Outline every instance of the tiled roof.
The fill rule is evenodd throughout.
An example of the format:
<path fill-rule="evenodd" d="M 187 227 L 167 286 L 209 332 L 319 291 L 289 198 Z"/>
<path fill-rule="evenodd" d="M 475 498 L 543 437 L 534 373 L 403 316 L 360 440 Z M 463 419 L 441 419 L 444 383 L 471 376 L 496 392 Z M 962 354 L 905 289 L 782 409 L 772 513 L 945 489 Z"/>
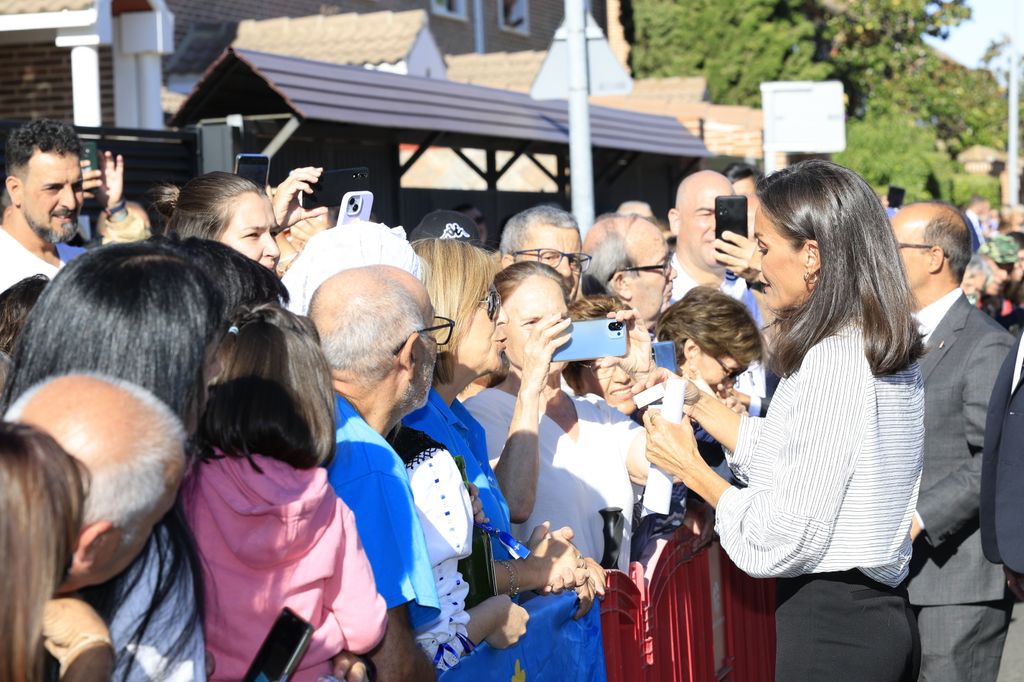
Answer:
<path fill-rule="evenodd" d="M 528 92 L 545 58 L 546 51 L 519 51 L 517 52 L 500 52 L 481 54 L 446 55 L 447 67 L 448 80 L 520 92 Z"/>
<path fill-rule="evenodd" d="M 178 110 L 187 98 L 187 95 L 176 92 L 169 89 L 164 85 L 161 89 L 161 109 L 165 114 L 173 116 Z"/>
<path fill-rule="evenodd" d="M 634 80 L 634 87 L 631 96 L 636 97 L 656 97 L 685 102 L 699 102 L 707 100 L 707 83 L 705 77 L 678 77 L 639 79 Z"/>
<path fill-rule="evenodd" d="M 165 71 L 169 74 L 198 74 L 204 72 L 208 66 L 216 60 L 226 47 L 230 46 L 236 34 L 237 25 L 233 22 L 208 23 L 194 22 L 189 25 L 185 34 L 172 55 L 165 59 Z"/>
<path fill-rule="evenodd" d="M 0 0 L 0 15 L 24 14 L 81 10 L 90 9 L 95 5 L 96 0 Z"/>
<path fill-rule="evenodd" d="M 351 13 L 290 18 L 286 17 L 263 20 L 247 20 L 240 23 L 232 47 L 253 50 L 335 64 L 368 64 L 395 63 L 407 57 L 418 35 L 428 22 L 425 10 L 411 10 L 398 12 L 384 11 L 369 13 Z"/>

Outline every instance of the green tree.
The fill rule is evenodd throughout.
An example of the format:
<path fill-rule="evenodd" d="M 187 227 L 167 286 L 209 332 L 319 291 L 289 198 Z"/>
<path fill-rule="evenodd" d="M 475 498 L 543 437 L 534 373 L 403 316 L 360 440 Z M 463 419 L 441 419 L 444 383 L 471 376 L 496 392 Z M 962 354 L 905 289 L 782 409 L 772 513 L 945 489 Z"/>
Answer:
<path fill-rule="evenodd" d="M 772 80 L 820 80 L 830 77 L 833 67 L 818 58 L 818 26 L 803 13 L 804 0 L 634 0 L 632 7 L 634 37 L 631 57 L 633 72 L 640 77 L 656 77 L 701 74 L 707 78 L 711 100 L 717 103 L 760 106 L 760 82 Z"/>

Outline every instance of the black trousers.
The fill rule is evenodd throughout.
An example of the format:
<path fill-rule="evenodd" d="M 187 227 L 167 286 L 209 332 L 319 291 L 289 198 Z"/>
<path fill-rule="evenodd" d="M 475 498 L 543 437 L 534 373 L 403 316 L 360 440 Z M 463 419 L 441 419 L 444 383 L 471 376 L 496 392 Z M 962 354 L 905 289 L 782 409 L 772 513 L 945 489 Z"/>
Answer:
<path fill-rule="evenodd" d="M 781 578 L 776 580 L 777 682 L 916 682 L 920 668 L 921 652 L 917 623 L 908 601 L 905 587 L 892 588 L 873 581 L 858 570 L 844 572 L 812 574 L 795 578 Z"/>

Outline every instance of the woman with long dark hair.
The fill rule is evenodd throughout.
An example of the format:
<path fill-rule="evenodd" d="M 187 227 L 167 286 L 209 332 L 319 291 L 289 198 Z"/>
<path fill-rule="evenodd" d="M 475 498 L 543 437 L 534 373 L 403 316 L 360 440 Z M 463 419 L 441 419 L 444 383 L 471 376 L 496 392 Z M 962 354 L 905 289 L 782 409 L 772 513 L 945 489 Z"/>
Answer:
<path fill-rule="evenodd" d="M 777 577 L 777 680 L 916 680 L 920 661 L 919 638 L 904 586 L 911 555 L 909 530 L 916 503 L 923 461 L 923 386 L 916 362 L 923 349 L 912 313 L 912 297 L 889 221 L 869 185 L 854 172 L 829 162 L 817 160 L 800 163 L 763 179 L 757 188 L 761 205 L 755 222 L 767 303 L 777 316 L 771 366 L 782 379 L 766 418 L 741 417 L 710 394 L 695 391 L 687 397 L 687 413 L 728 450 L 728 464 L 746 488 L 732 486 L 712 471 L 698 454 L 690 424 L 673 425 L 653 411 L 647 414 L 648 456 L 717 508 L 716 527 L 724 549 L 738 566 L 755 577 Z"/>
<path fill-rule="evenodd" d="M 48 377 L 74 372 L 94 372 L 131 382 L 150 390 L 180 417 L 190 435 L 196 430 L 206 394 L 208 357 L 226 330 L 224 303 L 216 285 L 176 245 L 139 242 L 109 246 L 82 255 L 63 269 L 41 296 L 16 343 L 12 366 L 0 402 L 4 410 L 30 388 Z M 201 625 L 202 603 L 202 576 L 191 537 L 177 504 L 155 527 L 146 548 L 126 571 L 106 583 L 86 590 L 82 593 L 109 625 L 117 656 L 114 680 L 131 679 L 142 670 L 155 680 L 188 674 L 203 680 L 205 665 Z"/>

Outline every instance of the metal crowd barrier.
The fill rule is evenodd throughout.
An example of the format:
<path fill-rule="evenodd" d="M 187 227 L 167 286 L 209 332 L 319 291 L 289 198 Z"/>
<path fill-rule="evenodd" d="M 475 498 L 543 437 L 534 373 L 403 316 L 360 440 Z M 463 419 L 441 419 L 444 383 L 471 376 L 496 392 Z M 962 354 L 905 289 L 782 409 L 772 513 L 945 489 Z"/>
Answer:
<path fill-rule="evenodd" d="M 770 682 L 774 677 L 775 638 L 774 623 L 774 581 L 750 578 L 732 563 L 716 542 L 698 550 L 695 536 L 680 528 L 664 548 L 648 582 L 639 563 L 631 564 L 629 576 L 619 571 L 609 571 L 606 595 L 601 606 L 601 621 L 608 682 Z"/>

